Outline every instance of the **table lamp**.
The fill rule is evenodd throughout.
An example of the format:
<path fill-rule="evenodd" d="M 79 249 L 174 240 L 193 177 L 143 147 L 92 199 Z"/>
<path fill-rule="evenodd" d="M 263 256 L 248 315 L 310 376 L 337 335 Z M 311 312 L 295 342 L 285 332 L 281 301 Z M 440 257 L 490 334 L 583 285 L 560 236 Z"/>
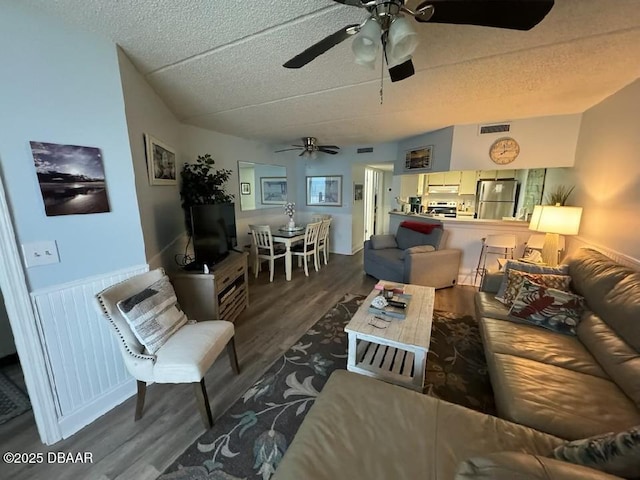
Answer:
<path fill-rule="evenodd" d="M 558 266 L 559 235 L 578 235 L 582 211 L 582 207 L 557 206 L 547 206 L 535 205 L 533 211 L 529 227 L 530 230 L 546 233 L 544 243 L 542 249 L 542 258 L 543 262 L 551 266 Z"/>

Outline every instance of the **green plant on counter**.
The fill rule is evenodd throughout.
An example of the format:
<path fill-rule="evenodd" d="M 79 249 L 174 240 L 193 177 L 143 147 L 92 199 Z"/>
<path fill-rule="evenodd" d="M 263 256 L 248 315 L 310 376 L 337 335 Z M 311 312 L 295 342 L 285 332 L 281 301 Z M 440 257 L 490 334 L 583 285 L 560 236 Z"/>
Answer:
<path fill-rule="evenodd" d="M 225 191 L 225 184 L 229 179 L 232 171 L 227 169 L 214 169 L 215 162 L 210 154 L 199 155 L 195 163 L 185 163 L 182 168 L 181 173 L 181 185 L 180 194 L 185 215 L 185 219 L 188 233 L 191 234 L 191 229 L 189 209 L 191 206 L 222 203 L 233 203 L 235 195 L 229 194 Z"/>
<path fill-rule="evenodd" d="M 557 205 L 564 206 L 575 187 L 573 186 L 570 187 L 562 185 L 559 185 L 552 191 L 546 195 L 546 203 L 550 205 Z"/>

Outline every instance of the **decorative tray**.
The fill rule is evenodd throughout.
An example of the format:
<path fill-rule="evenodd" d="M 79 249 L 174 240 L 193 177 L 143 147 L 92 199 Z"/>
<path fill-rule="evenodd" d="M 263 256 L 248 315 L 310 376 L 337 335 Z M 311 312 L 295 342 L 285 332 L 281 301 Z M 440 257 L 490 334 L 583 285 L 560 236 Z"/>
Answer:
<path fill-rule="evenodd" d="M 304 230 L 306 228 L 303 226 L 298 226 L 290 227 L 286 225 L 284 225 L 280 227 L 279 226 L 278 230 L 286 232 L 295 232 Z"/>

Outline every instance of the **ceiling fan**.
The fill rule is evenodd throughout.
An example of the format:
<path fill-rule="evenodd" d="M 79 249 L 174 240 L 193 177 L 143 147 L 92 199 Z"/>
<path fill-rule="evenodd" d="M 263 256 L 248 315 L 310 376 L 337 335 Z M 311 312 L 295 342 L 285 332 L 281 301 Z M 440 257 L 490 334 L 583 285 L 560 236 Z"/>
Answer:
<path fill-rule="evenodd" d="M 373 68 L 381 44 L 392 83 L 409 77 L 415 73 L 411 57 L 418 43 L 417 35 L 407 19 L 406 15 L 422 23 L 462 24 L 520 30 L 529 30 L 539 23 L 553 7 L 554 0 L 427 0 L 419 4 L 415 10 L 407 9 L 405 0 L 334 0 L 335 2 L 350 6 L 366 9 L 369 17 L 361 24 L 348 25 L 321 40 L 287 62 L 282 66 L 294 69 L 300 68 L 351 36 L 356 35 L 352 46 L 356 59 L 356 63 Z"/>
<path fill-rule="evenodd" d="M 276 151 L 276 153 L 293 150 L 302 150 L 299 156 L 307 155 L 308 156 L 315 157 L 317 151 L 318 152 L 327 153 L 333 155 L 337 154 L 340 147 L 333 145 L 317 145 L 317 139 L 314 137 L 303 137 L 302 140 L 303 145 L 291 145 L 295 148 L 289 148 L 281 150 Z"/>

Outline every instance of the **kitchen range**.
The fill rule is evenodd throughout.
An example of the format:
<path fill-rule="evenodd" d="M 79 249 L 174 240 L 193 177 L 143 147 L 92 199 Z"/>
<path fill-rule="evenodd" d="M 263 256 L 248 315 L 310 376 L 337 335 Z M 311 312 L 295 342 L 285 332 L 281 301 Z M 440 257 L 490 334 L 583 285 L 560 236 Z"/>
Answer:
<path fill-rule="evenodd" d="M 457 202 L 453 201 L 429 201 L 427 204 L 427 208 L 425 214 L 436 217 L 456 218 L 457 214 Z"/>

